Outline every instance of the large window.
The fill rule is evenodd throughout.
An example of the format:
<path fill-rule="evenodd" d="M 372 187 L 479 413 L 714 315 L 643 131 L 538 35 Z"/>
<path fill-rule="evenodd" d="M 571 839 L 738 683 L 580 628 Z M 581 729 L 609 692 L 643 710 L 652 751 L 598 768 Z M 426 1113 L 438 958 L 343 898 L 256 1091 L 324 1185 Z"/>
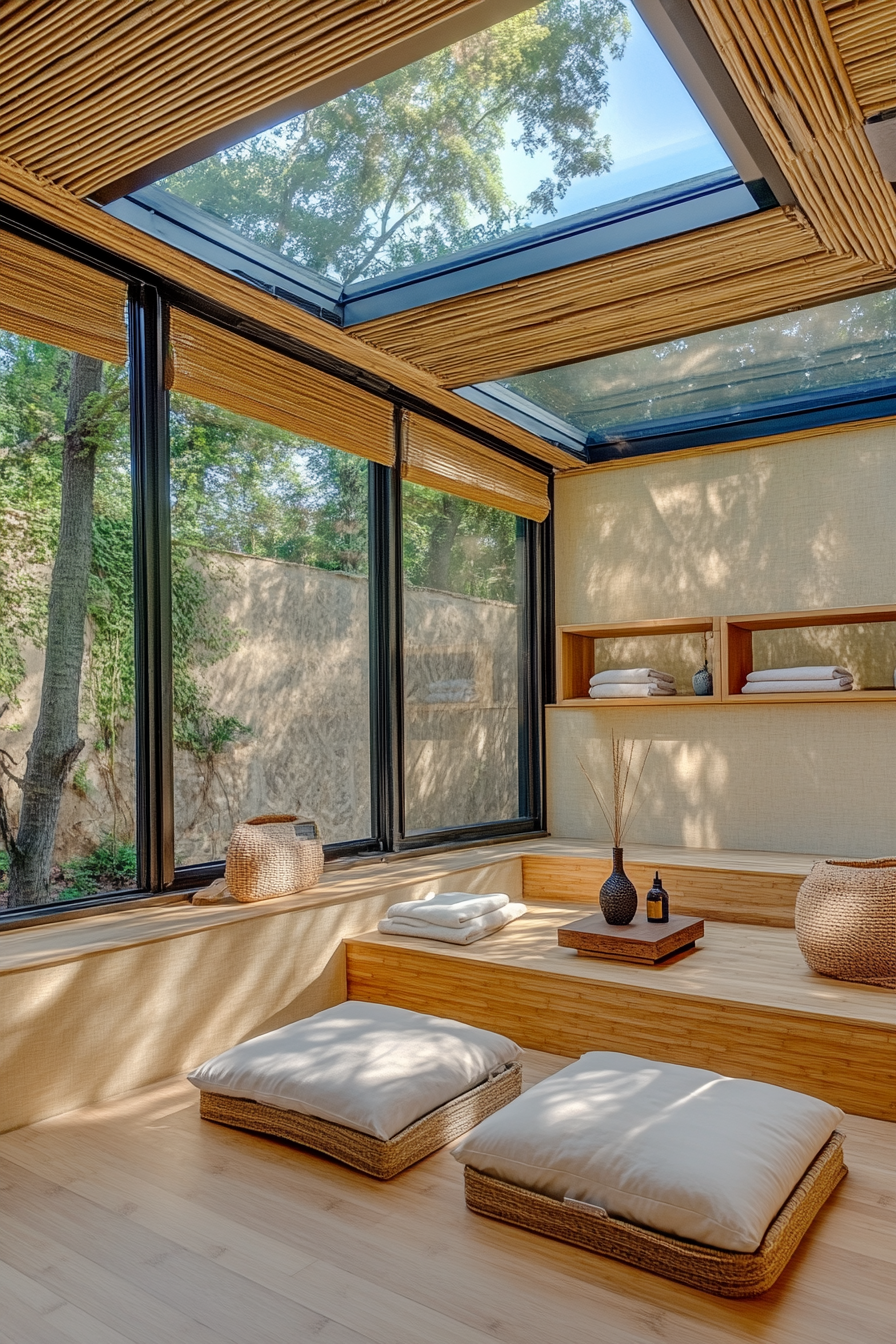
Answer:
<path fill-rule="evenodd" d="M 521 704 L 520 670 L 523 638 L 524 568 L 522 562 L 524 523 L 508 512 L 405 481 L 403 488 L 405 763 L 405 828 L 410 833 L 496 822 L 520 815 L 520 759 L 518 745 Z"/>
<path fill-rule="evenodd" d="M 128 377 L 123 367 L 4 331 L 0 333 L 0 907 L 11 909 L 70 901 L 135 885 L 137 874 L 135 798 L 135 680 L 132 525 Z"/>
<path fill-rule="evenodd" d="M 233 827 L 245 818 L 264 813 L 298 813 L 316 818 L 326 844 L 354 841 L 371 836 L 368 656 L 368 466 L 366 460 L 175 393 L 171 405 L 172 559 L 174 710 L 175 859 L 180 866 L 222 859 Z"/>
<path fill-rule="evenodd" d="M 197 888 L 223 873 L 229 836 L 240 820 L 288 812 L 317 821 L 329 859 L 385 854 L 480 835 L 530 833 L 540 825 L 540 720 L 529 616 L 543 585 L 538 524 L 550 508 L 546 473 L 460 432 L 420 408 L 399 410 L 388 395 L 240 332 L 236 314 L 227 325 L 175 304 L 160 290 L 0 228 L 0 742 L 0 922 L 27 920 L 61 902 L 97 905 Z"/>

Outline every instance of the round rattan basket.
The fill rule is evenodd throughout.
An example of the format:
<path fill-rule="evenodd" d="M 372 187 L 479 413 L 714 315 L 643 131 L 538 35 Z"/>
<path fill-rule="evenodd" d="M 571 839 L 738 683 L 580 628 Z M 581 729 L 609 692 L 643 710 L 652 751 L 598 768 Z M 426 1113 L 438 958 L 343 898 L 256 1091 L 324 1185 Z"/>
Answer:
<path fill-rule="evenodd" d="M 307 821 L 291 814 L 274 814 L 256 817 L 238 825 L 233 832 L 227 851 L 225 874 L 227 886 L 236 900 L 248 903 L 301 891 L 315 884 L 323 871 L 324 859 L 322 844 L 316 823 Z"/>
<path fill-rule="evenodd" d="M 795 914 L 796 933 L 800 950 L 811 968 L 816 972 L 839 979 L 896 988 L 896 857 L 870 860 L 827 860 L 815 864 L 798 892 Z"/>

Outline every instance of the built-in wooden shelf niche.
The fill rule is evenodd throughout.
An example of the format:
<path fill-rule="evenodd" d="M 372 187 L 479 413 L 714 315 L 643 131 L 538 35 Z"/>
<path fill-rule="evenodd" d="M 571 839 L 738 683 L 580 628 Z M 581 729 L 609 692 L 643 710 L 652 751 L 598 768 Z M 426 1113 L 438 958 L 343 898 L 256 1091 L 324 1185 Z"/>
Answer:
<path fill-rule="evenodd" d="M 896 605 L 878 605 L 848 608 L 721 617 L 721 674 L 720 681 L 723 702 L 744 704 L 833 703 L 848 703 L 896 700 L 896 689 L 892 684 L 892 670 L 896 665 L 896 644 L 889 668 L 891 685 L 878 688 L 836 692 L 790 693 L 770 695 L 744 695 L 740 692 L 748 673 L 754 670 L 754 633 L 758 631 L 776 631 L 814 627 L 869 624 L 896 621 Z"/>
<path fill-rule="evenodd" d="M 621 698 L 609 700 L 594 700 L 589 695 L 589 681 L 595 670 L 595 640 L 694 634 L 712 635 L 718 673 L 719 617 L 696 617 L 647 620 L 617 623 L 559 626 L 557 632 L 558 704 L 562 706 L 639 707 L 678 706 L 719 704 L 721 700 L 720 678 L 715 674 L 713 695 L 701 697 L 691 693 L 672 696 Z M 700 666 L 698 661 L 693 670 Z"/>

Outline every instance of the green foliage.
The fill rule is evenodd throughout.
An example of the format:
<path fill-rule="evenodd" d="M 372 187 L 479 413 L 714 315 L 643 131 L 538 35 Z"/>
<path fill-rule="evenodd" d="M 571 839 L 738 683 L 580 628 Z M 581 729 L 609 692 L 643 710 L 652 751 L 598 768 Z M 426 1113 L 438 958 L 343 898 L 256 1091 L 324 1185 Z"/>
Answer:
<path fill-rule="evenodd" d="M 90 855 L 75 859 L 64 865 L 62 871 L 66 885 L 60 894 L 60 900 L 70 900 L 79 899 L 102 890 L 115 890 L 133 885 L 136 879 L 137 869 L 136 850 L 133 844 L 121 843 L 113 835 L 107 835 Z"/>
<path fill-rule="evenodd" d="M 335 274 L 346 283 L 462 248 L 517 227 L 534 211 L 552 214 L 573 180 L 606 172 L 612 162 L 608 137 L 598 134 L 599 111 L 608 98 L 607 60 L 621 56 L 630 30 L 624 0 L 547 0 L 543 4 L 310 111 L 265 134 L 174 175 L 167 183 L 178 195 L 232 223 L 242 234 L 318 271 Z M 524 203 L 512 201 L 504 186 L 499 154 L 509 139 L 528 155 L 548 151 L 553 169 Z"/>
<path fill-rule="evenodd" d="M 517 520 L 513 515 L 498 509 L 461 499 L 406 481 L 403 486 L 403 554 L 405 578 L 410 584 L 435 588 L 475 597 L 514 602 L 519 601 L 516 576 L 517 542 Z"/>

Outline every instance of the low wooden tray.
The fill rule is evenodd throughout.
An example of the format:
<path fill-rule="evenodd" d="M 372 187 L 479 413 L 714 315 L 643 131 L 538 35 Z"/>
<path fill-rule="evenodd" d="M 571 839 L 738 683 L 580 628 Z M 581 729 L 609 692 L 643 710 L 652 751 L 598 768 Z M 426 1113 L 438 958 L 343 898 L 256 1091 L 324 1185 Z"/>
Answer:
<path fill-rule="evenodd" d="M 600 912 L 558 928 L 558 942 L 560 946 L 573 947 L 581 955 L 598 956 L 654 964 L 673 954 L 694 946 L 696 940 L 704 936 L 704 921 L 691 916 L 671 915 L 666 923 L 649 923 L 645 914 L 638 912 L 630 925 L 609 925 Z"/>
<path fill-rule="evenodd" d="M 203 1119 L 288 1140 L 325 1154 L 378 1179 L 389 1179 L 459 1136 L 521 1094 L 522 1066 L 517 1062 L 507 1066 L 503 1072 L 418 1119 L 390 1139 L 383 1140 L 322 1119 L 244 1099 L 234 1098 L 203 1090 L 200 1095 L 200 1114 Z"/>
<path fill-rule="evenodd" d="M 716 1295 L 735 1298 L 756 1296 L 768 1290 L 781 1274 L 820 1209 L 847 1172 L 842 1155 L 843 1135 L 835 1130 L 772 1223 L 754 1253 L 733 1252 L 687 1241 L 602 1214 L 589 1213 L 581 1204 L 571 1205 L 482 1174 L 467 1165 L 465 1172 L 466 1203 L 472 1211 L 613 1258 Z"/>

